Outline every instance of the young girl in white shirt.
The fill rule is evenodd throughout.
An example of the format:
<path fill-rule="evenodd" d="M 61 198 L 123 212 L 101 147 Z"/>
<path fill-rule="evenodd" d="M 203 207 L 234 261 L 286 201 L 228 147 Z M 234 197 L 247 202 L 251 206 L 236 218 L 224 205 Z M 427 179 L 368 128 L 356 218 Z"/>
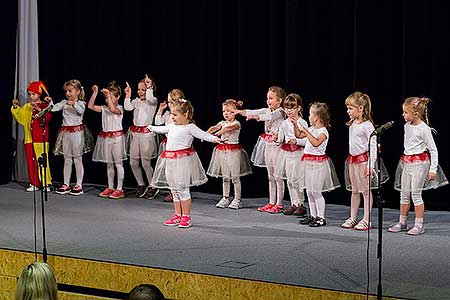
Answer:
<path fill-rule="evenodd" d="M 172 217 L 165 221 L 163 225 L 170 226 L 177 226 L 180 228 L 187 228 L 192 225 L 191 216 L 192 199 L 189 190 L 191 186 L 197 186 L 206 182 L 207 178 L 200 160 L 196 152 L 192 147 L 194 137 L 207 141 L 217 143 L 222 142 L 219 138 L 202 130 L 195 125 L 193 119 L 193 108 L 190 102 L 184 99 L 181 99 L 172 105 L 171 116 L 173 123 L 165 126 L 153 126 L 149 125 L 148 129 L 155 133 L 167 134 L 167 140 L 166 149 L 162 152 L 157 161 L 153 178 L 151 183 L 154 188 L 169 188 L 173 196 L 174 208 L 175 212 Z"/>
<path fill-rule="evenodd" d="M 158 100 L 154 95 L 154 81 L 146 75 L 138 84 L 138 97 L 131 101 L 131 89 L 129 85 L 124 89 L 125 94 L 124 107 L 126 111 L 133 111 L 133 124 L 129 129 L 127 135 L 127 140 L 128 152 L 130 159 L 130 165 L 138 185 L 135 195 L 139 198 L 153 199 L 158 194 L 158 190 L 150 186 L 153 174 L 153 170 L 150 160 L 157 157 L 157 150 L 155 136 L 149 130 L 147 126 L 152 124 L 154 119 Z M 142 169 L 144 170 L 147 179 L 148 185 L 146 185 L 143 176 Z"/>
<path fill-rule="evenodd" d="M 404 152 L 400 159 L 396 172 L 394 188 L 401 191 L 400 210 L 400 215 L 398 223 L 387 230 L 395 233 L 405 231 L 410 235 L 419 235 L 425 232 L 423 223 L 424 213 L 424 202 L 422 198 L 422 190 L 432 189 L 448 184 L 446 177 L 438 163 L 438 151 L 432 135 L 432 130 L 429 126 L 428 115 L 428 105 L 431 100 L 427 98 L 409 97 L 403 102 L 403 117 L 406 123 L 404 126 Z M 415 223 L 413 227 L 408 230 L 407 221 L 411 198 L 414 204 L 415 216 Z"/>
<path fill-rule="evenodd" d="M 242 101 L 237 101 L 233 99 L 228 99 L 222 104 L 222 108 L 224 120 L 209 128 L 207 132 L 216 135 L 226 142 L 223 144 L 217 145 L 214 149 L 209 166 L 206 174 L 213 177 L 223 177 L 223 196 L 215 206 L 219 208 L 226 208 L 237 209 L 241 208 L 241 184 L 240 177 L 247 175 L 252 173 L 249 159 L 247 153 L 239 143 L 239 136 L 241 128 L 240 122 L 235 119 L 235 111 L 243 105 Z M 234 197 L 232 202 L 230 198 L 230 189 L 232 181 L 234 188 Z"/>
<path fill-rule="evenodd" d="M 349 127 L 349 152 L 345 164 L 345 181 L 347 190 L 351 191 L 351 202 L 350 217 L 340 227 L 348 229 L 353 228 L 357 230 L 367 230 L 371 228 L 370 219 L 371 210 L 373 205 L 373 196 L 370 190 L 378 188 L 377 163 L 377 151 L 376 136 L 371 136 L 375 129 L 373 123 L 371 109 L 371 101 L 368 95 L 360 92 L 354 92 L 344 100 L 350 120 L 346 123 Z M 380 161 L 381 169 L 381 183 L 386 182 L 389 177 L 382 161 Z M 364 200 L 364 214 L 361 220 L 358 219 L 358 212 L 361 200 L 360 197 L 362 193 Z M 369 186 L 369 175 L 371 180 Z"/>
<path fill-rule="evenodd" d="M 283 107 L 287 117 L 282 123 L 279 130 L 277 143 L 280 143 L 280 151 L 278 159 L 275 165 L 274 176 L 278 178 L 286 179 L 289 192 L 291 204 L 288 208 L 284 209 L 283 214 L 290 215 L 302 216 L 306 214 L 306 209 L 304 205 L 304 191 L 294 185 L 296 169 L 301 167 L 300 160 L 303 154 L 304 147 L 306 142 L 306 138 L 300 139 L 296 138 L 292 122 L 296 122 L 299 126 L 308 127 L 307 123 L 302 117 L 301 111 L 303 110 L 301 96 L 295 93 L 292 93 L 287 96 L 283 102 Z"/>
<path fill-rule="evenodd" d="M 266 167 L 269 181 L 269 202 L 265 205 L 258 208 L 258 212 L 281 213 L 283 210 L 284 186 L 284 182 L 282 178 L 276 178 L 274 175 L 274 169 L 280 149 L 276 143 L 278 130 L 285 117 L 284 109 L 281 107 L 286 94 L 282 87 L 273 86 L 268 89 L 267 96 L 267 108 L 252 110 L 237 110 L 236 112 L 246 117 L 247 120 L 251 120 L 264 121 L 264 132 L 259 136 L 251 156 L 251 160 L 255 166 L 262 167 Z"/>
<path fill-rule="evenodd" d="M 123 161 L 127 159 L 125 143 L 125 138 L 122 126 L 123 107 L 117 103 L 121 94 L 121 89 L 115 82 L 111 82 L 107 87 L 101 90 L 105 94 L 106 105 L 101 106 L 95 105 L 95 100 L 98 93 L 98 86 L 93 86 L 93 93 L 88 104 L 88 108 L 96 112 L 102 113 L 102 131 L 99 133 L 93 154 L 92 160 L 107 163 L 107 170 L 108 186 L 98 196 L 105 198 L 119 199 L 125 197 L 123 189 L 124 172 Z M 114 189 L 115 167 L 117 171 L 117 185 Z"/>
<path fill-rule="evenodd" d="M 63 118 L 62 125 L 59 129 L 54 149 L 54 155 L 64 155 L 63 181 L 63 185 L 54 191 L 59 194 L 81 195 L 83 192 L 82 185 L 84 173 L 84 169 L 82 159 L 83 154 L 93 150 L 94 146 L 94 142 L 92 134 L 88 128 L 83 123 L 83 118 L 86 106 L 84 90 L 79 81 L 77 79 L 66 81 L 63 87 L 67 98 L 54 105 L 52 112 L 62 111 Z M 70 183 L 72 171 L 72 164 L 75 164 L 76 178 L 76 184 L 71 187 Z"/>
<path fill-rule="evenodd" d="M 297 122 L 290 122 L 294 125 L 296 137 L 301 138 L 307 138 L 301 162 L 302 166 L 297 168 L 296 185 L 301 189 L 306 189 L 310 211 L 310 215 L 299 221 L 300 224 L 312 227 L 320 227 L 326 225 L 325 212 L 325 200 L 321 192 L 330 191 L 340 186 L 332 161 L 326 153 L 326 149 L 329 139 L 329 135 L 327 127 L 330 127 L 330 115 L 328 105 L 320 102 L 315 102 L 310 105 L 309 114 L 310 127 L 308 129 L 302 126 L 298 126 Z"/>

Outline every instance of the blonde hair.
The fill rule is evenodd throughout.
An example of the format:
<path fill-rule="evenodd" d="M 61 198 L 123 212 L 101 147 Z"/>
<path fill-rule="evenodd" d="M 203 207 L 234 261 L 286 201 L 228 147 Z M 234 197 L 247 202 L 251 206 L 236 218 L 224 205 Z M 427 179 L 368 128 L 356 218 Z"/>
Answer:
<path fill-rule="evenodd" d="M 189 121 L 189 123 L 195 123 L 193 119 L 194 111 L 194 109 L 190 101 L 185 99 L 179 99 L 178 101 L 174 102 L 173 106 L 173 110 L 175 110 L 183 114 L 187 114 L 187 117 Z"/>
<path fill-rule="evenodd" d="M 63 90 L 65 91 L 66 90 L 68 86 L 70 86 L 80 91 L 80 92 L 77 99 L 85 101 L 85 94 L 84 89 L 79 80 L 73 79 L 72 80 L 66 81 L 63 86 Z"/>
<path fill-rule="evenodd" d="M 16 284 L 15 296 L 15 300 L 57 300 L 57 285 L 53 270 L 48 264 L 40 262 L 35 262 L 25 267 L 22 272 Z"/>
<path fill-rule="evenodd" d="M 182 90 L 178 89 L 172 89 L 168 94 L 168 99 L 173 100 L 171 101 L 175 102 L 179 100 L 184 98 L 185 96 Z"/>
<path fill-rule="evenodd" d="M 423 97 L 422 98 L 416 97 L 410 97 L 405 99 L 403 105 L 408 107 L 410 109 L 415 113 L 418 113 L 423 121 L 428 125 L 430 125 L 429 122 L 429 112 L 428 105 L 431 101 L 431 99 Z"/>
<path fill-rule="evenodd" d="M 120 97 L 121 95 L 121 89 L 119 85 L 118 85 L 116 81 L 111 81 L 106 88 L 107 89 L 116 97 Z"/>
<path fill-rule="evenodd" d="M 291 93 L 284 98 L 283 107 L 286 108 L 294 108 L 298 107 L 300 108 L 299 112 L 299 116 L 302 117 L 303 106 L 302 103 L 302 99 L 300 95 L 295 93 Z"/>
<path fill-rule="evenodd" d="M 276 86 L 272 86 L 267 90 L 272 92 L 281 100 L 280 102 L 280 106 L 284 105 L 283 104 L 283 102 L 286 97 L 286 93 L 284 89 L 280 87 Z"/>
<path fill-rule="evenodd" d="M 315 113 L 323 125 L 328 128 L 331 127 L 330 120 L 330 111 L 329 107 L 326 103 L 322 102 L 314 102 L 309 105 L 309 107 L 315 111 Z"/>
<path fill-rule="evenodd" d="M 374 123 L 372 117 L 371 105 L 371 101 L 368 95 L 364 93 L 357 91 L 349 95 L 345 101 L 345 105 L 348 106 L 352 106 L 356 107 L 363 106 L 362 119 L 365 121 L 369 120 L 372 124 Z M 345 124 L 349 126 L 354 122 L 354 119 L 350 119 L 350 120 Z"/>
<path fill-rule="evenodd" d="M 232 99 L 229 99 L 225 100 L 222 104 L 222 106 L 232 106 L 237 109 L 241 109 L 243 105 L 243 101 L 239 101 Z"/>

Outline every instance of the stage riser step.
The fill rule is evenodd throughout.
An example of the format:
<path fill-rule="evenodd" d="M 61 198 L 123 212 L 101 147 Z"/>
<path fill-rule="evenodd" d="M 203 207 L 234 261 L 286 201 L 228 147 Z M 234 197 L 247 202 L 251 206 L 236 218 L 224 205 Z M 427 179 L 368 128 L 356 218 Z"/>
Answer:
<path fill-rule="evenodd" d="M 59 295 L 61 300 L 106 300 L 125 295 L 135 286 L 142 283 L 154 284 L 159 287 L 166 296 L 171 299 L 223 300 L 240 299 L 247 299 L 270 300 L 274 299 L 293 300 L 299 299 L 306 300 L 312 299 L 331 300 L 361 300 L 366 299 L 366 295 L 344 292 L 318 289 L 233 278 L 160 269 L 66 257 L 49 255 L 48 263 L 54 268 L 60 289 Z M 35 261 L 34 253 L 4 249 L 0 249 L 0 300 L 9 300 L 14 299 L 14 292 L 16 281 L 23 267 Z M 396 299 L 383 297 L 384 300 Z M 368 298 L 375 300 L 375 295 Z M 38 261 L 42 261 L 42 257 L 38 257 Z"/>

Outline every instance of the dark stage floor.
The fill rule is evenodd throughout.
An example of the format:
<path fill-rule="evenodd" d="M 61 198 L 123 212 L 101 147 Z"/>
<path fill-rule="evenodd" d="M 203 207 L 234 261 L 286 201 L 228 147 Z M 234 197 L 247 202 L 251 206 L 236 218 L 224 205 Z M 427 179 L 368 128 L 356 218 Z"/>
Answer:
<path fill-rule="evenodd" d="M 49 200 L 46 204 L 47 246 L 49 253 L 53 254 L 185 271 L 320 288 L 365 293 L 367 284 L 366 267 L 368 233 L 341 229 L 338 225 L 347 217 L 348 207 L 336 205 L 327 205 L 327 226 L 320 228 L 311 228 L 297 224 L 297 218 L 257 212 L 256 207 L 265 203 L 265 199 L 244 199 L 244 208 L 237 211 L 214 208 L 219 195 L 193 193 L 193 228 L 183 229 L 162 226 L 163 221 L 172 214 L 172 204 L 163 202 L 161 196 L 153 200 L 144 200 L 131 197 L 120 200 L 106 200 L 95 196 L 99 191 L 96 187 L 86 186 L 84 195 L 78 197 L 49 194 Z M 426 215 L 426 234 L 416 237 L 383 231 L 383 292 L 387 296 L 417 299 L 450 299 L 449 271 L 450 267 L 450 212 L 428 211 Z M 25 192 L 23 187 L 14 183 L 0 186 L 0 248 L 34 251 L 33 221 L 33 194 Z M 377 231 L 373 229 L 370 234 L 370 293 L 375 295 L 378 279 L 378 261 L 376 257 Z M 398 219 L 398 210 L 385 209 L 383 228 L 387 227 Z M 373 219 L 378 218 L 375 209 Z"/>

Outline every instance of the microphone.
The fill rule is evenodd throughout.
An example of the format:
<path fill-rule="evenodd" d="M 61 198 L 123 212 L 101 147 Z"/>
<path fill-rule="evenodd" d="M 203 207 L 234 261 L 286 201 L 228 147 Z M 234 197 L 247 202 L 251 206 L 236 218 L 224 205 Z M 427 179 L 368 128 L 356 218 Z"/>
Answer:
<path fill-rule="evenodd" d="M 49 105 L 45 108 L 40 111 L 35 115 L 31 118 L 34 120 L 38 119 L 46 114 L 53 109 L 54 105 L 52 104 Z"/>
<path fill-rule="evenodd" d="M 390 128 L 393 127 L 394 123 L 394 121 L 390 121 L 380 126 L 374 130 L 371 134 L 371 136 L 376 135 L 381 135 L 385 131 Z"/>

